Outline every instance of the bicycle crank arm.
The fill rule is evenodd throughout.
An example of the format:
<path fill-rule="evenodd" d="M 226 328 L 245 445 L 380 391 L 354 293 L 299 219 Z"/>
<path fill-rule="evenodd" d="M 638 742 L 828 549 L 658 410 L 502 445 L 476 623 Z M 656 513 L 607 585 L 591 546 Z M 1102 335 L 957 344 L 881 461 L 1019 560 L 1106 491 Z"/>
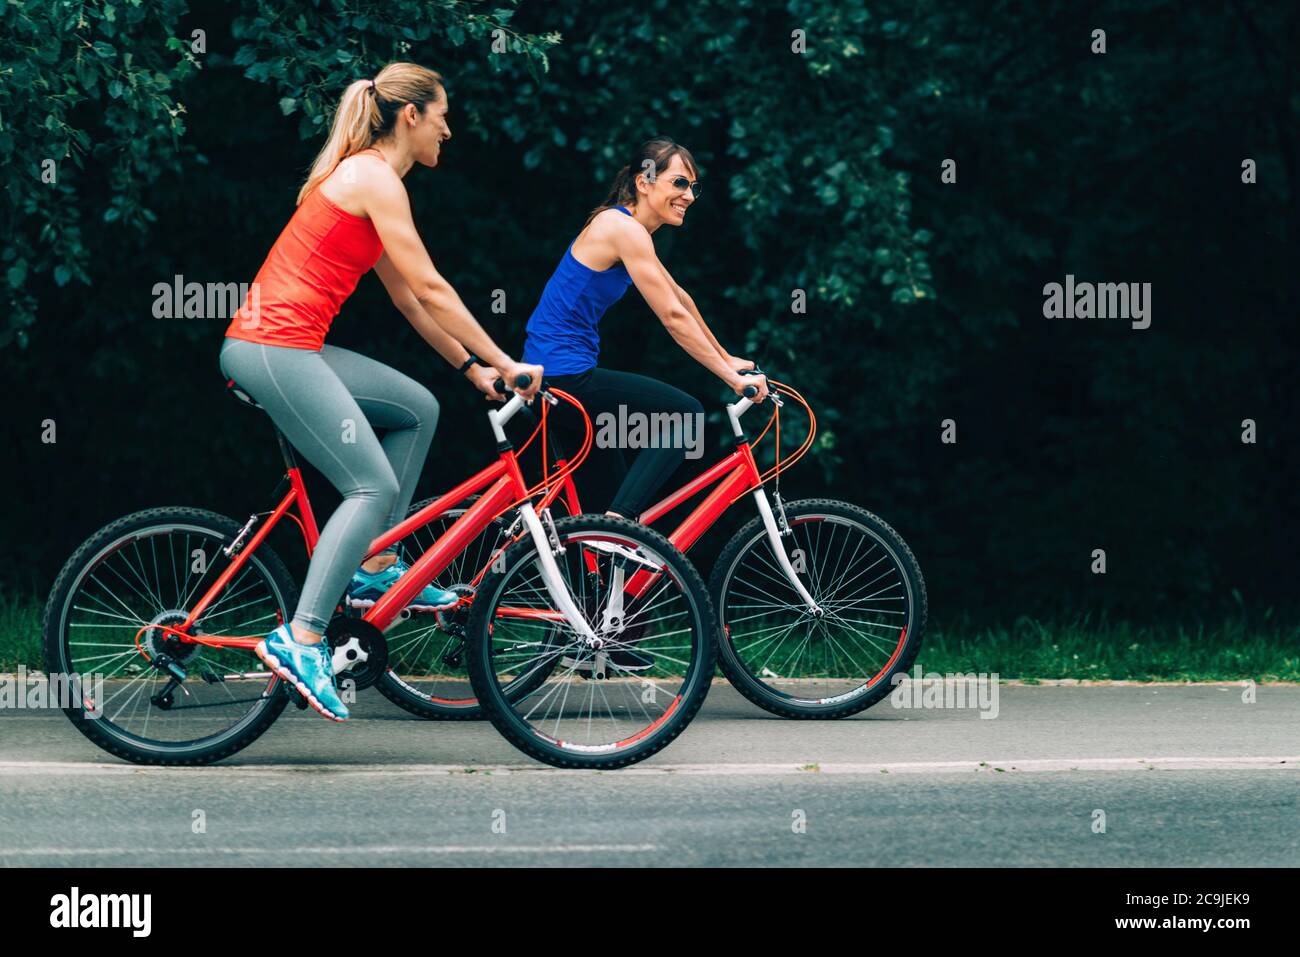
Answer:
<path fill-rule="evenodd" d="M 260 695 L 256 697 L 244 699 L 231 698 L 213 702 L 197 704 L 174 704 L 169 706 L 164 710 L 175 711 L 219 707 L 227 707 L 233 704 L 246 703 L 254 703 L 265 700 L 270 696 Z"/>

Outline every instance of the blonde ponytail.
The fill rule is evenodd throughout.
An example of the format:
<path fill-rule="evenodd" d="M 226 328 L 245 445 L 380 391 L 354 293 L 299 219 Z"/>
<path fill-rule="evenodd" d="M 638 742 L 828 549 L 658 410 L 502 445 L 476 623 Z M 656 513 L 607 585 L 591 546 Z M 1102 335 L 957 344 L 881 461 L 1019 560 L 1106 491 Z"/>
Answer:
<path fill-rule="evenodd" d="M 413 63 L 399 62 L 386 65 L 373 80 L 363 79 L 351 82 L 344 92 L 335 113 L 328 139 L 317 156 L 297 198 L 298 205 L 348 157 L 368 148 L 391 132 L 398 112 L 408 103 L 414 103 L 422 113 L 427 103 L 436 100 L 442 92 L 442 77 L 439 73 Z"/>

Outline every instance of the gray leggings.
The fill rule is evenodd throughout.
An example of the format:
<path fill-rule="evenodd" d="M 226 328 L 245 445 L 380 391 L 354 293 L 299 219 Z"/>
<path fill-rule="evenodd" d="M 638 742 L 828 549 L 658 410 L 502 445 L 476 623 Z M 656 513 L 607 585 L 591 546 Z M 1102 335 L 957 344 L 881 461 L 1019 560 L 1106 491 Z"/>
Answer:
<path fill-rule="evenodd" d="M 320 352 L 225 338 L 218 362 L 223 373 L 261 404 L 290 443 L 345 496 L 321 531 L 317 548 L 312 557 L 292 624 L 319 633 L 324 631 L 350 579 L 366 555 L 373 539 L 406 516 L 438 421 L 439 405 L 428 389 L 398 371 L 352 351 L 325 344 Z M 381 444 L 371 426 L 388 430 Z"/>

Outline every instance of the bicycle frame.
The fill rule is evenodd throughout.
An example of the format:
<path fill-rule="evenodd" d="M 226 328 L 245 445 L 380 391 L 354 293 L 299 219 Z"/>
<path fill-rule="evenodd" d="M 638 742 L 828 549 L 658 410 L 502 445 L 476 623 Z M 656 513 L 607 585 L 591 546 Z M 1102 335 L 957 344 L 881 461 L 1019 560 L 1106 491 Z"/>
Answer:
<path fill-rule="evenodd" d="M 407 605 L 478 535 L 499 515 L 519 503 L 525 533 L 530 534 L 538 549 L 542 575 L 557 609 L 549 616 L 566 620 L 585 640 L 595 639 L 592 631 L 563 584 L 548 538 L 517 461 L 515 450 L 505 437 L 503 426 L 524 407 L 523 399 L 515 395 L 500 408 L 487 413 L 498 443 L 498 460 L 371 542 L 367 558 L 425 524 L 438 519 L 472 495 L 482 494 L 367 611 L 362 619 L 384 632 L 403 612 Z M 276 431 L 288 469 L 275 494 L 288 482 L 289 488 L 266 521 L 246 544 L 241 539 L 254 523 L 255 515 L 225 551 L 235 558 L 203 595 L 181 624 L 167 628 L 181 638 L 215 647 L 254 648 L 262 636 L 191 636 L 187 633 L 286 514 L 299 524 L 310 558 L 320 537 L 301 471 L 286 440 Z M 539 504 L 545 509 L 564 488 L 559 484 L 542 496 Z M 582 409 L 576 399 L 558 389 L 551 392 Z M 511 609 L 500 609 L 502 616 L 510 616 Z"/>
<path fill-rule="evenodd" d="M 749 399 L 743 398 L 726 406 L 736 440 L 736 449 L 702 474 L 643 512 L 637 521 L 649 526 L 711 486 L 716 486 L 666 538 L 683 552 L 687 552 L 716 522 L 728 508 L 746 494 L 752 493 L 773 551 L 782 569 L 810 611 L 818 617 L 823 612 L 796 574 L 781 538 L 789 532 L 783 517 L 780 529 L 765 491 L 763 478 L 754 459 L 751 445 L 740 423 L 740 417 L 755 404 Z M 571 471 L 562 481 L 566 504 L 574 514 L 582 511 Z M 653 578 L 652 573 L 638 572 L 628 584 L 627 592 L 638 596 Z"/>

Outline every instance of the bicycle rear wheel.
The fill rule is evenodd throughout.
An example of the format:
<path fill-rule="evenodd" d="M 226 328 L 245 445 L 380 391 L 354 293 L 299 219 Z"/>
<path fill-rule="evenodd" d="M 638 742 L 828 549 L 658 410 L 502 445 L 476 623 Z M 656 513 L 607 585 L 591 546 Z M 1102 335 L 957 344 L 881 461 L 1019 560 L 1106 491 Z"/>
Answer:
<path fill-rule="evenodd" d="M 630 521 L 584 514 L 554 522 L 561 553 L 555 557 L 562 580 L 602 646 L 593 648 L 555 611 L 531 537 L 519 540 L 506 551 L 502 569 L 486 575 L 474 602 L 470 622 L 469 667 L 472 685 L 490 720 L 511 743 L 534 758 L 557 767 L 615 769 L 643 760 L 670 744 L 693 719 L 706 697 L 716 658 L 716 622 L 706 588 L 694 566 L 660 534 Z"/>
<path fill-rule="evenodd" d="M 482 711 L 471 689 L 465 659 L 465 625 L 468 613 L 460 608 L 446 612 L 413 614 L 405 621 L 396 620 L 386 633 L 390 665 L 374 686 L 385 697 L 408 712 L 429 720 L 472 720 L 482 717 Z M 472 594 L 474 578 L 503 543 L 507 525 L 498 519 L 476 537 L 433 582 L 436 587 Z M 478 498 L 474 495 L 462 505 L 417 529 L 401 541 L 407 562 L 413 564 Z M 408 518 L 436 501 L 437 497 L 414 503 L 408 511 Z"/>
<path fill-rule="evenodd" d="M 466 639 L 470 608 L 462 607 L 439 613 L 414 613 L 405 621 L 396 620 L 386 633 L 390 665 L 374 686 L 380 693 L 406 711 L 428 720 L 476 720 L 484 715 L 470 683 L 466 657 Z M 434 586 L 471 596 L 476 590 L 475 580 L 507 543 L 506 534 L 518 514 L 512 510 L 495 520 L 468 544 L 434 580 Z M 403 552 L 411 565 L 479 498 L 476 494 L 454 509 L 416 529 L 402 540 Z M 408 518 L 438 500 L 435 496 L 413 504 L 408 511 Z M 565 508 L 560 499 L 555 506 Z"/>
<path fill-rule="evenodd" d="M 760 518 L 744 526 L 722 550 L 711 577 L 710 588 L 721 626 L 719 661 L 725 675 L 742 695 L 771 713 L 790 718 L 838 718 L 860 712 L 885 697 L 892 688 L 891 678 L 910 669 L 920 648 L 927 615 L 927 594 L 919 566 L 904 540 L 880 518 L 854 504 L 811 498 L 784 505 L 791 533 L 781 539 L 798 575 L 824 613 L 820 619 L 812 615 L 778 563 Z"/>
<path fill-rule="evenodd" d="M 239 522 L 199 508 L 169 507 L 142 511 L 114 521 L 83 543 L 63 566 L 46 604 L 43 621 L 44 657 L 49 676 L 65 676 L 76 691 L 63 709 L 78 730 L 107 752 L 135 763 L 165 765 L 207 764 L 234 754 L 258 738 L 283 710 L 289 699 L 279 679 L 264 668 L 250 649 L 212 647 L 179 639 L 157 626 L 180 624 L 193 604 L 231 563 L 221 552 L 240 532 Z M 191 635 L 261 635 L 288 619 L 297 603 L 298 590 L 280 558 L 264 542 L 196 622 Z"/>

